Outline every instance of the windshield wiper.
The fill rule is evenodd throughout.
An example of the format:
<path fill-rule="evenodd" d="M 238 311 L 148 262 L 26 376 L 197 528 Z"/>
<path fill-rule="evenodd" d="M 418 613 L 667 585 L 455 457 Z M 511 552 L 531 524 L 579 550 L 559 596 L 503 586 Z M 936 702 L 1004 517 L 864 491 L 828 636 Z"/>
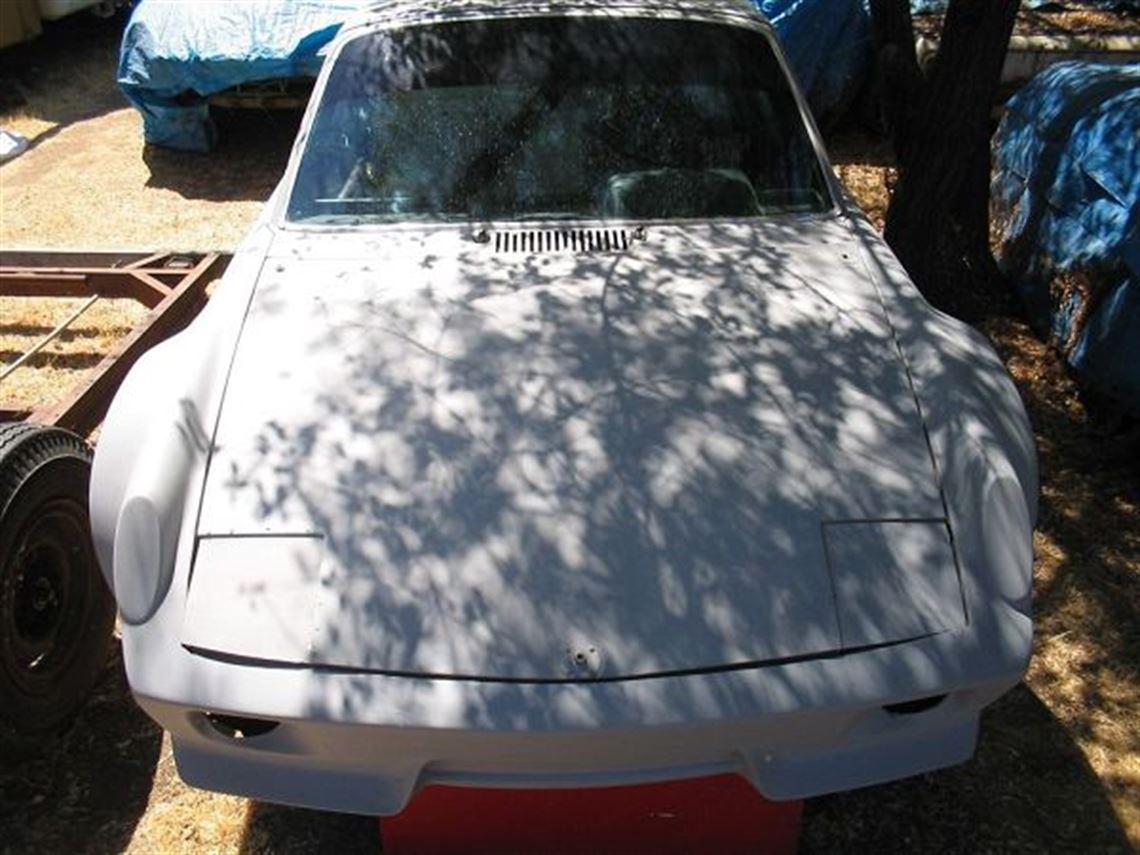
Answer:
<path fill-rule="evenodd" d="M 551 212 L 534 212 L 517 215 L 510 219 L 521 222 L 546 220 L 553 221 L 567 221 L 591 219 L 595 219 L 596 215 L 578 212 L 555 211 Z"/>
<path fill-rule="evenodd" d="M 446 224 L 471 221 L 467 215 L 425 212 L 408 213 L 372 212 L 364 212 L 316 214 L 293 220 L 299 224 L 320 225 L 396 225 L 403 223 L 427 224 L 436 223 Z"/>

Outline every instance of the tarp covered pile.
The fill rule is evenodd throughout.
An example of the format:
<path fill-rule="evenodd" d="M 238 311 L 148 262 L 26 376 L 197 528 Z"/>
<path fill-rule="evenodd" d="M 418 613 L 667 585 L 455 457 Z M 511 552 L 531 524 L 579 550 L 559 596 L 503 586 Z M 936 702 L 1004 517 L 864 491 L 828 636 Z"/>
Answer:
<path fill-rule="evenodd" d="M 1064 62 L 1046 69 L 1012 99 L 995 141 L 994 214 L 1002 230 L 1001 264 L 1014 278 L 1036 323 L 1050 332 L 1072 367 L 1093 387 L 1140 416 L 1140 144 L 1140 65 L 1123 66 Z"/>
<path fill-rule="evenodd" d="M 117 82 L 127 98 L 143 115 L 145 141 L 182 150 L 208 151 L 215 140 L 205 97 L 248 83 L 303 77 L 316 77 L 322 61 L 320 51 L 334 36 L 345 19 L 364 4 L 361 0 L 140 0 L 123 34 Z"/>

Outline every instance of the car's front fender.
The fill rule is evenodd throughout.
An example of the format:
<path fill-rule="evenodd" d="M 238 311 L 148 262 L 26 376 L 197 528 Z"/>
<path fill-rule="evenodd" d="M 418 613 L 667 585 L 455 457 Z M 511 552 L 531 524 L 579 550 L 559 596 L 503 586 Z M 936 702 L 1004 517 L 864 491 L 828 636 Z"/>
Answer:
<path fill-rule="evenodd" d="M 230 362 L 267 248 L 268 229 L 259 229 L 237 254 L 207 307 L 186 330 L 149 351 L 133 367 L 112 402 L 102 428 L 95 455 L 89 495 L 93 541 L 105 577 L 116 596 L 123 619 L 129 623 L 145 622 L 163 599 L 171 577 L 187 492 L 193 489 L 192 472 L 205 469 Z"/>
<path fill-rule="evenodd" d="M 971 327 L 930 307 L 882 240 L 862 218 L 853 218 L 854 231 L 862 238 L 863 260 L 879 289 L 919 405 L 953 535 L 968 600 L 978 603 L 1000 601 L 1029 616 L 1032 587 L 1032 531 L 1036 521 L 1039 488 L 1036 449 L 1031 424 L 1015 384 L 987 339 Z"/>

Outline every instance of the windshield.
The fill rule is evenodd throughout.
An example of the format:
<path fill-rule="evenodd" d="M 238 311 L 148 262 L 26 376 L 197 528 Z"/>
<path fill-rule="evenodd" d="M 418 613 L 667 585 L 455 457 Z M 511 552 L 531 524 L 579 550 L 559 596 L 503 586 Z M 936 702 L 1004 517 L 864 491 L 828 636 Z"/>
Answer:
<path fill-rule="evenodd" d="M 785 76 L 764 35 L 741 27 L 671 20 L 571 17 L 452 22 L 368 33 L 347 43 L 335 60 L 306 144 L 288 207 L 289 220 L 308 223 L 393 222 L 413 220 L 638 219 L 717 218 L 828 210 L 832 204 L 821 168 Z"/>

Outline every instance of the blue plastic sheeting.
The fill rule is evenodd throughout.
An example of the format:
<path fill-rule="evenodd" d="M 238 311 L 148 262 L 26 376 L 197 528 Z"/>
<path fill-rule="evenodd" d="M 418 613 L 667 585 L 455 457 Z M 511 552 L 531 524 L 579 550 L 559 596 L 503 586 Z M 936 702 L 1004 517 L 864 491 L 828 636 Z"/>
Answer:
<path fill-rule="evenodd" d="M 1036 323 L 1052 333 L 1072 367 L 1092 385 L 1140 415 L 1140 145 L 1140 67 L 1075 63 L 1056 64 L 1039 75 L 1011 100 L 995 142 L 994 208 L 997 220 L 1002 226 L 1002 265 L 1014 277 Z"/>
<path fill-rule="evenodd" d="M 213 146 L 214 134 L 205 97 L 239 85 L 256 81 L 316 76 L 321 64 L 320 50 L 333 38 L 343 21 L 363 4 L 360 0 L 143 0 L 136 5 L 123 35 L 117 81 L 129 101 L 143 114 L 146 142 L 184 150 L 207 151 Z"/>
<path fill-rule="evenodd" d="M 868 0 L 753 0 L 762 12 L 771 20 L 781 39 L 790 64 L 817 117 L 825 118 L 842 112 L 858 93 L 870 71 L 872 56 L 872 36 Z"/>
<path fill-rule="evenodd" d="M 1070 9 L 1091 8 L 1105 10 L 1140 10 L 1140 0 L 1059 0 L 1022 0 L 1022 7 L 1029 9 L 1044 9 L 1050 7 L 1061 9 Z M 911 0 L 912 11 L 917 14 L 940 13 L 946 10 L 949 0 Z"/>

